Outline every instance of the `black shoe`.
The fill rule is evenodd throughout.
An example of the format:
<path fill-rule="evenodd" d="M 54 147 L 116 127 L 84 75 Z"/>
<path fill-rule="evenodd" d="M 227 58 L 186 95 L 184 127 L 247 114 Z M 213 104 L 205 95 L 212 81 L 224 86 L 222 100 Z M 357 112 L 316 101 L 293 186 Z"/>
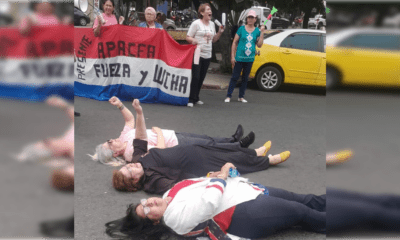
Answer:
<path fill-rule="evenodd" d="M 252 130 L 246 137 L 242 138 L 239 142 L 241 147 L 246 148 L 247 148 L 254 142 L 255 138 L 255 134 Z"/>
<path fill-rule="evenodd" d="M 40 226 L 41 233 L 48 237 L 63 238 L 73 238 L 74 236 L 74 218 L 73 216 L 66 219 L 50 221 L 46 221 L 41 223 Z"/>
<path fill-rule="evenodd" d="M 78 116 L 78 118 L 81 114 L 78 112 L 74 112 L 74 116 Z"/>
<path fill-rule="evenodd" d="M 234 135 L 231 136 L 234 138 L 234 142 L 236 142 L 240 141 L 243 135 L 243 128 L 241 124 L 239 124 L 236 131 Z"/>

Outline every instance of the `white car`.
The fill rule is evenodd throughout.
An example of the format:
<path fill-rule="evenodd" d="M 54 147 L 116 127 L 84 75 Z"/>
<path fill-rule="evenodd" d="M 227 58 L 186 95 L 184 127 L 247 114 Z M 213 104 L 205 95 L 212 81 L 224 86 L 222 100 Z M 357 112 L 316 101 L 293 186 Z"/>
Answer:
<path fill-rule="evenodd" d="M 316 29 L 317 26 L 317 29 L 321 29 L 321 27 L 325 27 L 326 29 L 326 19 L 324 19 L 322 14 L 317 14 L 314 18 L 310 18 L 308 24 L 308 28 L 311 29 Z"/>
<path fill-rule="evenodd" d="M 254 10 L 256 12 L 258 20 L 257 19 L 256 25 L 261 23 L 263 24 L 265 20 L 267 20 L 268 17 L 271 12 L 271 9 L 267 7 L 255 6 L 254 6 L 250 8 L 242 11 L 239 18 L 238 23 L 239 28 L 240 26 L 244 25 L 247 15 L 250 10 Z M 272 25 L 272 21 L 273 17 L 270 18 L 272 19 L 268 21 L 266 25 L 267 27 L 267 29 L 271 29 Z"/>

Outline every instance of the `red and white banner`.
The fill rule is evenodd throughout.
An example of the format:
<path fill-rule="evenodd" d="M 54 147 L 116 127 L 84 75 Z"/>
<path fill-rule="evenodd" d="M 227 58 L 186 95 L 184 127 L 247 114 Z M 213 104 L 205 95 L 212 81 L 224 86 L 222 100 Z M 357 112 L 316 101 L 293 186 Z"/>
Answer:
<path fill-rule="evenodd" d="M 34 27 L 33 26 L 28 36 L 21 35 L 19 29 L 15 28 L 0 28 L 0 97 L 30 100 L 44 100 L 48 95 L 57 94 L 68 99 L 73 99 L 74 68 L 73 59 L 73 40 L 74 26 L 56 25 L 58 26 Z"/>
<path fill-rule="evenodd" d="M 75 52 L 77 59 L 75 66 L 76 81 L 75 86 L 75 95 L 101 100 L 108 100 L 111 96 L 116 96 L 123 100 L 131 100 L 136 97 L 142 102 L 159 102 L 177 105 L 186 105 L 190 91 L 191 71 L 195 46 L 191 45 L 181 45 L 174 41 L 168 33 L 161 29 L 152 29 L 118 25 L 103 27 L 100 37 L 94 37 L 93 30 L 86 28 L 75 28 Z"/>

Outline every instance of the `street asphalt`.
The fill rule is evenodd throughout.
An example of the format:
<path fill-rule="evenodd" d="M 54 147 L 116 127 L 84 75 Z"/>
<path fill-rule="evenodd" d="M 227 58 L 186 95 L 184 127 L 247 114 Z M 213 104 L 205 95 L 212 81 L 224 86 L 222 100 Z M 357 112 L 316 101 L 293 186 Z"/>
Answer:
<path fill-rule="evenodd" d="M 38 238 L 43 239 L 39 226 L 40 222 L 45 221 L 62 219 L 72 216 L 74 209 L 74 197 L 72 193 L 59 192 L 51 187 L 50 183 L 51 169 L 43 165 L 35 163 L 23 163 L 17 162 L 9 155 L 19 152 L 24 145 L 50 137 L 56 137 L 61 135 L 69 126 L 69 120 L 62 111 L 53 108 L 42 103 L 36 103 L 5 100 L 1 99 L 0 102 L 0 150 L 2 154 L 0 173 L 0 239 L 19 239 Z"/>
<path fill-rule="evenodd" d="M 234 133 L 238 124 L 243 124 L 245 135 L 252 130 L 256 133 L 256 140 L 249 148 L 256 148 L 261 146 L 268 140 L 272 140 L 272 147 L 269 153 L 276 154 L 286 150 L 291 150 L 291 157 L 285 162 L 277 166 L 272 166 L 268 170 L 245 175 L 251 180 L 265 185 L 281 188 L 299 193 L 325 194 L 325 156 L 326 150 L 325 141 L 326 137 L 325 96 L 325 90 L 306 88 L 283 88 L 281 92 L 268 93 L 257 90 L 251 85 L 248 89 L 245 97 L 249 102 L 245 104 L 235 101 L 239 91 L 236 87 L 231 103 L 224 103 L 227 90 L 202 90 L 199 98 L 206 103 L 190 108 L 183 106 L 175 106 L 163 104 L 142 104 L 146 121 L 147 128 L 154 126 L 177 131 L 228 137 Z M 87 154 L 93 154 L 96 146 L 108 139 L 118 137 L 123 127 L 124 122 L 119 110 L 111 105 L 106 101 L 98 101 L 85 98 L 75 97 L 75 110 L 82 115 L 75 118 L 75 239 L 79 240 L 90 239 L 110 239 L 105 233 L 104 223 L 123 217 L 127 204 L 139 202 L 143 198 L 152 196 L 143 192 L 129 193 L 119 192 L 113 189 L 111 182 L 113 167 L 106 166 L 91 160 Z M 309 232 L 296 228 L 292 228 L 273 235 L 268 239 L 325 239 L 325 235 Z M 125 106 L 135 114 L 130 102 L 124 102 Z"/>
<path fill-rule="evenodd" d="M 399 92 L 395 91 L 352 88 L 342 89 L 337 91 L 327 92 L 326 97 L 326 130 L 326 141 L 327 151 L 333 151 L 343 149 L 352 149 L 354 154 L 352 159 L 340 165 L 327 167 L 327 186 L 354 191 L 365 193 L 387 193 L 400 195 L 399 175 L 400 167 L 400 129 L 399 125 L 400 117 Z M 393 239 L 400 239 L 400 233 L 379 231 L 367 229 L 358 229 L 349 231 L 328 234 L 328 238 L 342 238 L 346 237 L 357 238 L 387 237 Z"/>

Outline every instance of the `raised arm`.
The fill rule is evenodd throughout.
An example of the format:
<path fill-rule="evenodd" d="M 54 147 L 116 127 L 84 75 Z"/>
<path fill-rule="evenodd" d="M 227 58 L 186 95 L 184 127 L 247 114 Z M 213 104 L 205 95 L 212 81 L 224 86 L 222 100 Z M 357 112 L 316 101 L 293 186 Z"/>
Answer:
<path fill-rule="evenodd" d="M 217 42 L 224 31 L 224 26 L 221 25 L 219 28 L 218 33 L 214 36 L 212 41 L 213 43 Z"/>
<path fill-rule="evenodd" d="M 265 25 L 262 25 L 261 28 L 261 32 L 257 42 L 257 47 L 261 48 L 263 44 L 264 39 Z"/>
<path fill-rule="evenodd" d="M 100 16 L 97 16 L 94 23 L 94 29 L 93 27 L 94 32 L 94 36 L 97 37 L 100 35 L 101 27 L 103 24 L 101 20 L 100 21 Z"/>
<path fill-rule="evenodd" d="M 59 97 L 55 96 L 50 96 L 50 97 L 46 99 L 46 103 L 51 106 L 56 107 L 60 109 L 65 111 L 72 123 L 73 121 L 74 123 L 74 105 L 72 104 L 70 104 L 65 100 Z"/>
<path fill-rule="evenodd" d="M 134 99 L 134 100 L 132 103 L 132 105 L 136 111 L 136 124 L 135 139 L 146 140 L 147 140 L 147 135 L 145 121 L 142 108 L 138 99 Z"/>
<path fill-rule="evenodd" d="M 159 148 L 163 148 L 162 149 L 166 148 L 165 141 L 165 139 L 163 135 L 162 130 L 158 127 L 154 127 L 153 126 L 152 131 L 157 134 L 157 146 L 155 147 Z"/>
<path fill-rule="evenodd" d="M 131 111 L 127 108 L 124 105 L 117 97 L 114 96 L 109 99 L 110 104 L 117 107 L 120 111 L 125 121 L 125 124 L 133 129 L 135 126 L 135 120 L 133 115 Z"/>

